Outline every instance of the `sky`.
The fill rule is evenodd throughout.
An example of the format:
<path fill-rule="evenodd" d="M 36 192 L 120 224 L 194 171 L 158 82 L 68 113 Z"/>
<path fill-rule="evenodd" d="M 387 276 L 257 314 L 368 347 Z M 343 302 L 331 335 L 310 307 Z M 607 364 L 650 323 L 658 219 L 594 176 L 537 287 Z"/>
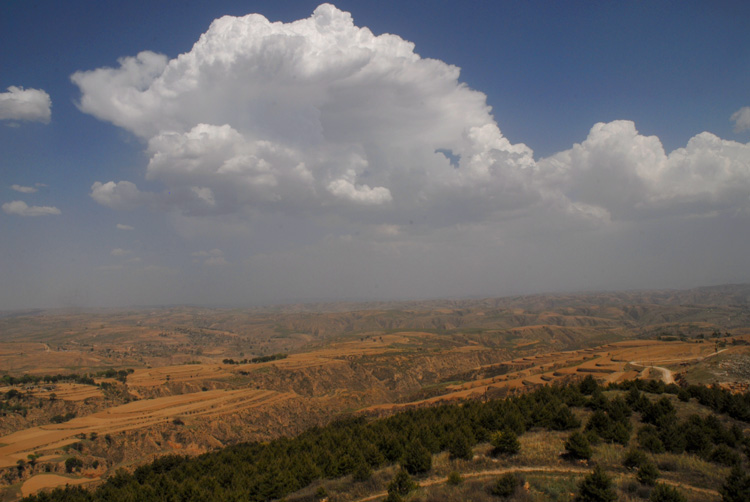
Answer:
<path fill-rule="evenodd" d="M 116 307 L 184 304 L 246 306 L 291 302 L 391 300 L 515 295 L 536 293 L 690 287 L 750 281 L 750 4 L 745 2 L 380 1 L 347 0 L 331 4 L 301 1 L 59 1 L 9 0 L 0 9 L 0 310 L 53 307 Z"/>

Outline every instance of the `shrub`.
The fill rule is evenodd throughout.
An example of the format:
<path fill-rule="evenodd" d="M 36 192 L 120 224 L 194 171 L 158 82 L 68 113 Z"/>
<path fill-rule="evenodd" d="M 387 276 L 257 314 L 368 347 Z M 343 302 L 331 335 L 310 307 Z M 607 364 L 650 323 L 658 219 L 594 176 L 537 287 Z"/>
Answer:
<path fill-rule="evenodd" d="M 491 486 L 489 490 L 491 494 L 499 497 L 508 498 L 514 494 L 519 484 L 520 484 L 518 479 L 513 473 L 509 473 L 502 476 Z"/>
<path fill-rule="evenodd" d="M 413 442 L 407 447 L 402 464 L 403 468 L 410 474 L 414 475 L 428 472 L 432 466 L 432 456 L 429 450 L 426 449 L 419 440 Z"/>
<path fill-rule="evenodd" d="M 647 461 L 642 464 L 638 470 L 636 476 L 637 480 L 642 484 L 654 486 L 660 474 L 659 470 L 653 462 L 647 460 Z"/>
<path fill-rule="evenodd" d="M 583 479 L 579 485 L 579 493 L 575 500 L 581 502 L 613 502 L 617 499 L 617 495 L 612 486 L 612 481 L 601 468 L 600 466 L 596 466 L 590 475 Z"/>
<path fill-rule="evenodd" d="M 352 473 L 353 480 L 356 482 L 363 482 L 369 480 L 372 476 L 372 470 L 369 464 L 362 458 L 356 465 Z"/>
<path fill-rule="evenodd" d="M 573 414 L 569 407 L 565 405 L 562 405 L 557 408 L 551 422 L 551 428 L 554 430 L 568 430 L 580 427 L 581 423 L 579 419 Z"/>
<path fill-rule="evenodd" d="M 687 402 L 690 400 L 690 396 L 689 392 L 685 389 L 680 389 L 677 395 L 679 400 L 683 402 Z"/>
<path fill-rule="evenodd" d="M 463 478 L 460 473 L 454 471 L 449 474 L 449 475 L 447 479 L 447 483 L 452 486 L 455 486 L 459 485 L 463 483 Z"/>
<path fill-rule="evenodd" d="M 651 425 L 646 425 L 640 429 L 637 436 L 640 447 L 652 453 L 663 453 L 665 450 L 664 446 L 658 435 L 657 429 Z"/>
<path fill-rule="evenodd" d="M 630 430 L 626 424 L 622 422 L 616 422 L 612 428 L 607 439 L 625 446 L 627 445 L 630 439 Z"/>
<path fill-rule="evenodd" d="M 596 410 L 591 416 L 585 427 L 585 431 L 591 431 L 603 438 L 608 438 L 610 434 L 610 431 L 613 425 L 607 414 L 601 410 Z"/>
<path fill-rule="evenodd" d="M 641 467 L 648 460 L 646 454 L 641 450 L 636 449 L 632 449 L 628 451 L 623 459 L 623 464 L 626 468 L 631 469 L 636 469 Z"/>
<path fill-rule="evenodd" d="M 708 456 L 709 461 L 723 465 L 732 466 L 741 463 L 742 460 L 739 454 L 727 445 L 721 444 L 713 449 Z"/>
<path fill-rule="evenodd" d="M 473 455 L 472 447 L 465 435 L 461 433 L 457 433 L 450 443 L 448 450 L 451 458 L 457 458 L 467 460 L 471 459 Z"/>
<path fill-rule="evenodd" d="M 65 460 L 65 468 L 67 473 L 71 473 L 75 470 L 83 467 L 83 462 L 77 458 L 71 457 Z"/>
<path fill-rule="evenodd" d="M 687 502 L 687 500 L 676 488 L 660 483 L 651 491 L 649 500 L 652 502 Z"/>
<path fill-rule="evenodd" d="M 417 488 L 417 484 L 412 480 L 407 471 L 402 468 L 394 477 L 388 487 L 388 493 L 400 496 L 405 496 L 413 490 Z"/>
<path fill-rule="evenodd" d="M 670 452 L 678 454 L 684 452 L 687 442 L 682 428 L 676 423 L 672 423 L 672 424 L 661 427 L 661 431 L 659 433 L 659 437 L 665 449 Z"/>
<path fill-rule="evenodd" d="M 387 496 L 384 500 L 384 502 L 401 502 L 404 500 L 401 496 L 394 492 L 388 492 Z"/>
<path fill-rule="evenodd" d="M 587 375 L 584 379 L 582 379 L 579 385 L 580 392 L 585 395 L 591 395 L 598 388 L 598 384 L 596 380 L 591 375 Z"/>
<path fill-rule="evenodd" d="M 735 465 L 732 469 L 724 484 L 720 490 L 723 502 L 745 502 L 750 500 L 750 475 L 745 474 L 743 470 L 739 465 Z"/>
<path fill-rule="evenodd" d="M 493 448 L 492 455 L 497 455 L 501 454 L 506 455 L 516 455 L 520 450 L 520 444 L 515 433 L 510 429 L 505 429 L 504 431 L 493 434 L 491 441 Z"/>
<path fill-rule="evenodd" d="M 576 431 L 571 434 L 565 444 L 566 454 L 567 456 L 578 459 L 590 459 L 593 453 L 590 443 L 586 436 L 579 431 Z"/>

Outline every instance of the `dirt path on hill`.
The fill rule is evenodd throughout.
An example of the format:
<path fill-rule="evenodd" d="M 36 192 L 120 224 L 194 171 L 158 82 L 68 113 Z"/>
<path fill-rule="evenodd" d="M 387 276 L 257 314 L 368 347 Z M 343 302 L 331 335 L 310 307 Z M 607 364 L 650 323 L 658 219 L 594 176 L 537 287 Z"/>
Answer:
<path fill-rule="evenodd" d="M 501 475 L 509 473 L 526 473 L 541 472 L 557 474 L 587 474 L 591 472 L 591 469 L 573 468 L 532 467 L 509 467 L 511 468 L 495 469 L 461 474 L 462 478 L 466 479 Z M 418 482 L 419 487 L 424 487 L 447 483 L 448 477 L 441 477 L 439 478 L 430 478 Z M 366 502 L 387 496 L 387 492 L 383 492 L 359 499 L 353 502 Z"/>
<path fill-rule="evenodd" d="M 579 468 L 533 467 L 522 467 L 524 466 L 489 470 L 467 473 L 460 473 L 463 479 L 477 478 L 504 475 L 510 473 L 538 473 L 561 474 L 559 475 L 569 474 L 586 475 L 592 472 L 592 468 Z M 716 497 L 720 496 L 718 491 L 698 487 L 664 479 L 659 479 L 658 482 L 673 486 Z M 439 478 L 430 478 L 418 482 L 419 487 L 427 487 L 447 483 L 448 477 L 441 477 Z M 366 502 L 376 500 L 388 496 L 387 492 L 382 492 L 363 498 L 354 500 L 354 502 Z M 626 473 L 618 473 L 618 476 L 631 476 Z"/>
<path fill-rule="evenodd" d="M 672 371 L 664 367 L 656 366 L 651 366 L 650 369 L 653 370 L 658 370 L 661 374 L 661 379 L 665 384 L 669 384 L 676 383 Z"/>
<path fill-rule="evenodd" d="M 650 364 L 644 364 L 644 362 L 630 361 L 629 364 L 635 366 L 639 366 L 645 369 L 646 368 L 655 369 L 661 373 L 661 380 L 666 384 L 670 384 L 675 383 L 673 372 L 667 368 Z M 705 356 L 686 358 L 661 360 L 662 363 L 667 362 L 701 361 L 719 354 L 727 350 L 726 348 Z"/>

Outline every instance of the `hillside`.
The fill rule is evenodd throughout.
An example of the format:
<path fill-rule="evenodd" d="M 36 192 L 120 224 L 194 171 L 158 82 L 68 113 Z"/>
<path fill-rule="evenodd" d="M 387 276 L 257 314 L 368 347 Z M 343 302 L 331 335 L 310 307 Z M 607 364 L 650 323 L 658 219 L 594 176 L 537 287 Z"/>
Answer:
<path fill-rule="evenodd" d="M 119 468 L 130 470 L 167 454 L 197 455 L 225 446 L 298 434 L 348 413 L 387 417 L 396 411 L 519 395 L 553 384 L 564 385 L 590 375 L 605 385 L 637 378 L 669 382 L 717 384 L 736 391 L 746 389 L 750 378 L 750 309 L 745 285 L 682 291 L 615 293 L 358 305 L 298 306 L 282 309 L 212 309 L 192 307 L 83 312 L 57 311 L 20 312 L 0 318 L 0 366 L 4 371 L 0 385 L 0 466 L 5 500 L 12 500 L 39 488 L 107 479 Z M 82 464 L 75 474 L 65 472 L 69 458 Z"/>
<path fill-rule="evenodd" d="M 195 458 L 171 456 L 138 468 L 132 475 L 121 472 L 92 492 L 72 488 L 25 499 L 29 502 L 65 501 L 174 500 L 269 500 L 283 498 L 290 501 L 442 500 L 567 500 L 591 490 L 610 493 L 613 500 L 640 501 L 657 493 L 673 491 L 678 500 L 718 500 L 738 487 L 740 495 L 747 495 L 750 477 L 735 469 L 744 464 L 750 440 L 745 431 L 750 419 L 750 394 L 737 395 L 700 386 L 686 388 L 655 382 L 630 381 L 603 389 L 590 376 L 575 385 L 542 388 L 515 398 L 424 408 L 377 420 L 351 417 L 303 433 L 294 438 L 239 445 Z"/>

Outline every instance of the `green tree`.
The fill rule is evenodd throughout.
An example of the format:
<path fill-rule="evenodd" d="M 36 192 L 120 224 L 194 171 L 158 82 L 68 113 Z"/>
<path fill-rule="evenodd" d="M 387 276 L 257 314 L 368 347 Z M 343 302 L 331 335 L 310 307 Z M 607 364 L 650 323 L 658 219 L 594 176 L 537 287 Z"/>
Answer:
<path fill-rule="evenodd" d="M 665 449 L 670 452 L 678 454 L 682 453 L 685 449 L 686 445 L 686 441 L 684 433 L 678 423 L 672 422 L 673 423 L 663 425 L 660 429 L 659 433 L 659 437 Z"/>
<path fill-rule="evenodd" d="M 394 494 L 402 497 L 407 495 L 412 491 L 417 488 L 417 484 L 412 480 L 408 472 L 404 469 L 400 469 L 391 482 L 388 487 L 388 494 Z"/>
<path fill-rule="evenodd" d="M 745 502 L 750 500 L 750 475 L 747 475 L 739 465 L 735 465 L 732 469 L 724 484 L 720 490 L 723 502 Z"/>
<path fill-rule="evenodd" d="M 515 433 L 511 429 L 507 428 L 501 432 L 497 432 L 492 435 L 491 442 L 493 448 L 492 455 L 516 455 L 520 450 L 520 443 Z"/>
<path fill-rule="evenodd" d="M 451 485 L 452 486 L 456 486 L 462 484 L 464 480 L 460 473 L 456 471 L 452 471 L 449 475 L 447 479 L 447 484 Z"/>
<path fill-rule="evenodd" d="M 648 460 L 646 462 L 642 463 L 640 467 L 637 472 L 636 477 L 639 482 L 646 485 L 653 486 L 655 485 L 660 473 L 658 469 L 654 463 Z"/>
<path fill-rule="evenodd" d="M 617 499 L 617 495 L 612 486 L 612 482 L 600 466 L 596 466 L 592 472 L 579 483 L 579 493 L 575 500 L 579 502 L 613 502 Z"/>
<path fill-rule="evenodd" d="M 582 394 L 586 395 L 590 395 L 598 388 L 598 384 L 596 380 L 591 375 L 587 375 L 579 384 L 579 388 Z"/>
<path fill-rule="evenodd" d="M 569 407 L 565 405 L 560 405 L 555 412 L 551 422 L 551 428 L 555 430 L 568 430 L 580 427 L 581 423 L 579 419 L 573 414 Z"/>
<path fill-rule="evenodd" d="M 71 457 L 65 460 L 65 468 L 67 473 L 71 473 L 75 470 L 83 467 L 83 463 L 79 458 Z"/>
<path fill-rule="evenodd" d="M 630 449 L 626 454 L 623 459 L 623 466 L 629 469 L 636 469 L 641 467 L 644 463 L 648 461 L 646 454 L 642 450 L 634 449 Z"/>
<path fill-rule="evenodd" d="M 590 443 L 586 436 L 579 431 L 574 431 L 565 443 L 566 455 L 572 458 L 581 459 L 590 459 L 593 453 Z"/>
<path fill-rule="evenodd" d="M 361 461 L 358 461 L 353 470 L 352 475 L 354 481 L 359 482 L 363 482 L 369 480 L 372 476 L 372 470 L 369 464 L 362 458 Z"/>
<path fill-rule="evenodd" d="M 456 433 L 450 442 L 448 450 L 451 458 L 468 460 L 472 458 L 473 454 L 472 447 L 465 435 L 461 433 Z"/>
<path fill-rule="evenodd" d="M 708 457 L 709 461 L 727 466 L 732 466 L 741 463 L 742 460 L 739 454 L 734 450 L 725 444 L 720 444 L 712 450 Z"/>
<path fill-rule="evenodd" d="M 663 453 L 665 450 L 664 446 L 658 434 L 658 430 L 652 425 L 644 425 L 639 431 L 637 435 L 639 446 L 645 450 L 654 453 Z"/>
<path fill-rule="evenodd" d="M 490 488 L 489 492 L 493 495 L 504 498 L 509 498 L 515 493 L 520 483 L 518 478 L 513 473 L 507 473 L 499 478 Z"/>
<path fill-rule="evenodd" d="M 410 474 L 415 475 L 428 472 L 432 466 L 432 456 L 429 450 L 426 449 L 419 440 L 413 442 L 408 446 L 404 455 L 402 466 Z"/>
<path fill-rule="evenodd" d="M 620 444 L 626 447 L 630 439 L 630 430 L 629 425 L 622 422 L 616 422 L 610 431 L 608 439 L 612 441 Z"/>

